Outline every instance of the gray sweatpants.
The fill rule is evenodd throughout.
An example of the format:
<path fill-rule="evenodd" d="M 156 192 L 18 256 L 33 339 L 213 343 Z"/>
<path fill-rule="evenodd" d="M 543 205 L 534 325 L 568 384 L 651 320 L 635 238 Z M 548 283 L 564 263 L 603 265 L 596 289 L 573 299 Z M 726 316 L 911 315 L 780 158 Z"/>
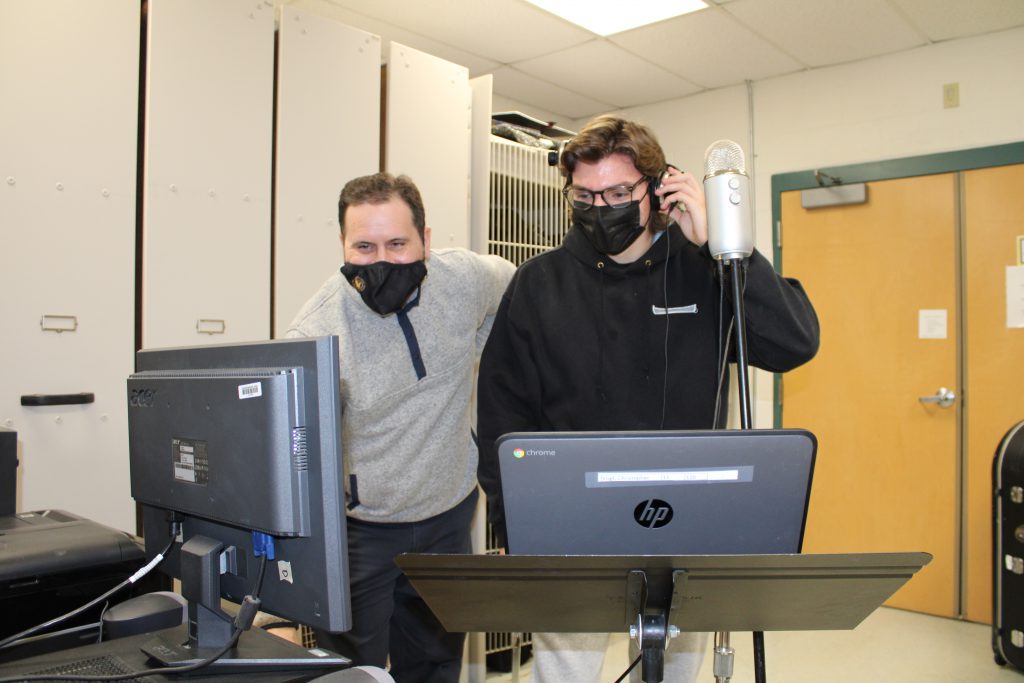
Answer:
<path fill-rule="evenodd" d="M 534 661 L 532 667 L 531 683 L 599 683 L 609 636 L 604 633 L 534 633 L 533 638 Z M 692 683 L 696 678 L 707 649 L 708 633 L 683 633 L 670 641 L 665 654 L 664 683 Z M 621 663 L 622 672 L 639 653 L 635 641 L 631 639 L 629 661 Z M 638 663 L 630 676 L 631 683 L 639 683 L 642 664 Z"/>

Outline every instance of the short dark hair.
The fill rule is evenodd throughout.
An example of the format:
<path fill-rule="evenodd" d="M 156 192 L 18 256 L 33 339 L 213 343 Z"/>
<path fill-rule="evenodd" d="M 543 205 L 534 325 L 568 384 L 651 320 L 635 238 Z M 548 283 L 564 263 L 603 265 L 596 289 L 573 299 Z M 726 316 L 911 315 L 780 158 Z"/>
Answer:
<path fill-rule="evenodd" d="M 345 231 L 344 217 L 348 207 L 366 204 L 384 204 L 396 196 L 403 200 L 411 209 L 413 222 L 422 240 L 425 240 L 425 210 L 420 192 L 411 179 L 405 175 L 394 176 L 385 172 L 355 178 L 346 183 L 340 194 L 338 208 L 339 223 L 343 236 Z"/>
<path fill-rule="evenodd" d="M 570 180 L 577 162 L 595 163 L 613 154 L 620 153 L 629 156 L 638 170 L 647 177 L 657 178 L 665 170 L 667 165 L 664 152 L 653 133 L 646 125 L 609 115 L 601 115 L 588 122 L 563 148 L 559 163 L 561 174 Z"/>

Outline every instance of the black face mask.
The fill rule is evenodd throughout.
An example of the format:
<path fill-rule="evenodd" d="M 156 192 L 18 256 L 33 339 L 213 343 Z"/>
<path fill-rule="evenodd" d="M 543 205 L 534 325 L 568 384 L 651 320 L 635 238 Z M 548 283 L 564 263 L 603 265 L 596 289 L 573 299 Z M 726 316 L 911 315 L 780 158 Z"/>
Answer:
<path fill-rule="evenodd" d="M 420 285 L 427 273 L 425 262 L 420 260 L 410 263 L 398 264 L 387 261 L 379 261 L 366 265 L 345 264 L 341 269 L 341 273 L 359 293 L 364 302 L 370 309 L 383 316 L 400 311 L 410 296 Z"/>
<path fill-rule="evenodd" d="M 572 225 L 581 229 L 598 252 L 605 255 L 616 255 L 627 249 L 643 232 L 646 227 L 640 224 L 640 201 L 632 201 L 627 206 L 619 208 L 595 205 L 585 211 L 573 210 Z"/>

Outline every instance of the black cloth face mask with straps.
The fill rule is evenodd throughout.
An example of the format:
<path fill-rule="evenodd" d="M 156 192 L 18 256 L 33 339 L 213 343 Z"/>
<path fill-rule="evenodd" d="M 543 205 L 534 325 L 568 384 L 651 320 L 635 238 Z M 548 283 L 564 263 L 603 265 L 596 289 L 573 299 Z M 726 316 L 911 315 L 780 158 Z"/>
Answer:
<path fill-rule="evenodd" d="M 427 272 L 425 261 L 421 260 L 403 264 L 394 263 L 382 260 L 366 265 L 346 264 L 339 269 L 343 275 L 356 290 L 369 308 L 380 315 L 385 316 L 400 311 L 409 298 L 422 282 Z"/>
<path fill-rule="evenodd" d="M 640 224 L 640 201 L 631 201 L 627 206 L 617 208 L 608 206 L 592 206 L 585 211 L 573 210 L 572 225 L 583 231 L 597 252 L 606 255 L 616 255 L 626 250 L 645 231 L 645 226 Z"/>

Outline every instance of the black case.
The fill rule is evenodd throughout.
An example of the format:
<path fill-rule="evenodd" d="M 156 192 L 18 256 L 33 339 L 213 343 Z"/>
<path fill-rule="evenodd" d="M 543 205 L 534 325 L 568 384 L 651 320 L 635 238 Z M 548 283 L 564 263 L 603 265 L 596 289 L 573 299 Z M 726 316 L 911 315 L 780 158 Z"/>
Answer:
<path fill-rule="evenodd" d="M 17 435 L 15 431 L 0 427 L 0 516 L 14 515 L 16 513 L 17 475 L 18 462 L 17 457 Z"/>
<path fill-rule="evenodd" d="M 993 546 L 994 554 L 993 577 L 993 619 L 992 642 L 996 662 L 1001 665 L 1009 664 L 1024 671 L 1024 420 L 1009 430 L 998 447 L 993 464 Z"/>

